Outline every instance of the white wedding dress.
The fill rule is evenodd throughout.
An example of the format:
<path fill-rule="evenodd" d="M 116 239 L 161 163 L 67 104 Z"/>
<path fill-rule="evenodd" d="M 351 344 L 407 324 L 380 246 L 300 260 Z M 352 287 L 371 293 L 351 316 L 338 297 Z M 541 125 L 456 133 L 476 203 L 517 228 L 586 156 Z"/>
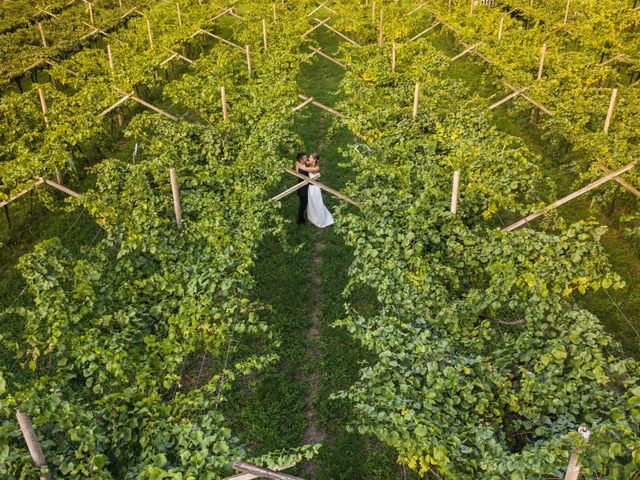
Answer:
<path fill-rule="evenodd" d="M 308 194 L 307 217 L 309 221 L 319 228 L 323 228 L 333 224 L 334 220 L 330 212 L 325 206 L 323 202 L 321 189 L 317 185 L 310 184 L 308 188 Z M 315 178 L 316 175 L 312 174 L 310 178 Z"/>

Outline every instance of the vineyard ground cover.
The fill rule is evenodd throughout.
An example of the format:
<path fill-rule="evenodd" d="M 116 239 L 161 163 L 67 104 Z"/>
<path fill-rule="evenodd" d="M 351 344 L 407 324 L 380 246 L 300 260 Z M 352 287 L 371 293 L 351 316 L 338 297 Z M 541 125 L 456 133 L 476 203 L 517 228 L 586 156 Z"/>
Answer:
<path fill-rule="evenodd" d="M 640 331 L 640 284 L 636 281 L 640 276 L 640 255 L 622 231 L 616 220 L 622 212 L 616 211 L 608 213 L 600 210 L 593 214 L 589 212 L 590 203 L 587 197 L 581 197 L 561 207 L 558 212 L 568 223 L 594 216 L 597 221 L 608 227 L 608 231 L 601 239 L 613 266 L 627 284 L 623 290 L 602 291 L 594 292 L 579 297 L 582 306 L 597 315 L 610 333 L 620 342 L 625 353 L 640 359 L 640 340 L 634 330 Z M 577 174 L 571 165 L 580 164 L 580 159 L 573 153 L 567 154 L 543 139 L 541 133 L 529 119 L 511 113 L 508 104 L 493 111 L 496 126 L 507 133 L 523 140 L 529 149 L 541 156 L 543 172 L 556 188 L 552 191 L 539 192 L 540 199 L 549 203 L 575 190 Z M 449 73 L 452 77 L 463 81 L 483 98 L 499 99 L 507 95 L 504 87 L 481 84 L 479 80 L 484 67 L 481 61 L 475 56 L 469 56 L 452 63 Z M 435 47 L 451 56 L 455 55 L 461 48 L 451 33 L 440 31 L 427 37 Z M 504 217 L 506 222 L 517 219 Z"/>

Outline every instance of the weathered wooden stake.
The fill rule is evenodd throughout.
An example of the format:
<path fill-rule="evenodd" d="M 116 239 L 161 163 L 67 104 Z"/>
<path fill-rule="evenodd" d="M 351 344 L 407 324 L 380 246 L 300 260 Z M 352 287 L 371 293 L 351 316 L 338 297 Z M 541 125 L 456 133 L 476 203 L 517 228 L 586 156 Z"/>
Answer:
<path fill-rule="evenodd" d="M 267 48 L 267 33 L 266 20 L 262 18 L 263 41 L 264 49 L 266 52 Z"/>
<path fill-rule="evenodd" d="M 448 10 L 451 10 L 452 2 L 452 0 L 449 0 L 448 3 Z"/>
<path fill-rule="evenodd" d="M 565 10 L 564 20 L 563 25 L 565 25 L 567 24 L 570 8 L 570 4 L 571 0 L 567 0 L 567 2 Z"/>
<path fill-rule="evenodd" d="M 571 454 L 564 480 L 577 480 L 579 475 L 580 470 L 579 459 L 580 449 L 575 449 Z M 585 441 L 588 441 L 591 433 L 589 429 L 583 426 L 582 426 L 577 430 L 581 435 Z"/>
<path fill-rule="evenodd" d="M 121 9 L 122 7 L 122 0 L 118 0 L 119 6 Z"/>
<path fill-rule="evenodd" d="M 456 215 L 457 211 L 457 207 L 459 195 L 459 190 L 460 170 L 454 171 L 453 180 L 452 194 L 451 201 L 451 213 Z"/>
<path fill-rule="evenodd" d="M 420 88 L 420 84 L 416 82 L 415 87 L 414 95 L 413 112 L 413 119 L 417 118 L 419 102 Z"/>
<path fill-rule="evenodd" d="M 544 65 L 545 57 L 547 48 L 547 44 L 545 43 L 544 43 L 541 50 L 541 54 L 540 58 L 539 67 L 537 78 L 538 80 L 542 78 Z"/>
<path fill-rule="evenodd" d="M 151 26 L 148 17 L 144 20 L 146 20 L 146 24 L 148 35 L 149 44 L 152 49 L 153 47 L 153 40 Z"/>
<path fill-rule="evenodd" d="M 48 129 L 49 127 L 49 121 L 47 113 L 47 107 L 43 89 L 41 88 L 43 87 L 38 87 L 38 93 L 41 105 L 41 109 L 43 114 L 45 125 Z"/>
<path fill-rule="evenodd" d="M 225 87 L 221 85 L 221 102 L 222 106 L 223 120 L 228 120 L 228 108 L 227 104 Z"/>
<path fill-rule="evenodd" d="M 92 5 L 91 3 L 88 3 L 88 9 L 89 17 L 91 25 L 94 25 L 94 21 Z"/>
<path fill-rule="evenodd" d="M 501 17 L 500 22 L 498 33 L 498 40 L 500 41 L 502 38 L 504 22 L 504 17 Z"/>
<path fill-rule="evenodd" d="M 380 8 L 379 17 L 379 33 L 378 42 L 381 47 L 383 40 L 383 8 Z"/>
<path fill-rule="evenodd" d="M 112 73 L 114 72 L 114 68 L 112 52 L 110 44 L 107 44 L 107 51 L 110 69 Z"/>
<path fill-rule="evenodd" d="M 396 68 L 397 49 L 397 45 L 394 43 L 392 46 L 392 72 L 395 72 Z"/>
<path fill-rule="evenodd" d="M 28 449 L 36 467 L 41 468 L 47 467 L 47 463 L 29 417 L 25 414 L 19 411 L 16 411 L 16 416 L 22 433 L 28 448 Z M 41 480 L 51 480 L 51 474 L 49 473 L 39 475 Z"/>
<path fill-rule="evenodd" d="M 181 12 L 179 3 L 176 3 L 177 15 L 178 23 L 180 27 L 182 25 Z"/>
<path fill-rule="evenodd" d="M 173 197 L 174 207 L 177 226 L 178 229 L 182 229 L 183 226 L 182 221 L 182 216 L 180 196 L 176 173 L 174 167 L 169 169 L 170 176 L 171 186 Z"/>
<path fill-rule="evenodd" d="M 372 22 L 375 22 L 376 14 L 376 3 L 374 0 L 372 3 Z"/>
<path fill-rule="evenodd" d="M 48 47 L 48 46 L 45 34 L 41 23 L 39 21 L 37 24 L 38 28 L 41 38 L 42 43 L 44 47 Z"/>
<path fill-rule="evenodd" d="M 275 23 L 277 19 L 276 8 L 276 3 L 273 3 L 273 22 Z"/>
<path fill-rule="evenodd" d="M 470 16 L 472 16 L 474 12 L 474 6 L 475 0 L 471 0 L 470 5 Z"/>
<path fill-rule="evenodd" d="M 245 45 L 246 57 L 248 72 L 248 76 L 251 77 L 252 75 L 252 66 L 251 62 L 250 49 L 249 45 Z"/>
<path fill-rule="evenodd" d="M 604 132 L 607 133 L 609 129 L 614 109 L 617 96 L 618 92 L 618 88 L 614 88 L 612 92 L 612 93 L 605 123 L 604 128 Z"/>

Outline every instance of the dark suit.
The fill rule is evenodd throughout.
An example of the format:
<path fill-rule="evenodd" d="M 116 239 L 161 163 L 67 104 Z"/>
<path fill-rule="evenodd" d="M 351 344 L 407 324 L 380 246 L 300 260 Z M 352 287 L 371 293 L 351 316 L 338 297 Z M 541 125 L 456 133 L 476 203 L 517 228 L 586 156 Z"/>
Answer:
<path fill-rule="evenodd" d="M 305 223 L 304 215 L 307 208 L 308 200 L 308 184 L 302 187 L 296 191 L 298 195 L 300 204 L 299 205 L 297 222 L 299 225 Z M 309 177 L 309 172 L 303 171 L 297 168 L 298 173 L 300 173 L 305 176 Z M 299 178 L 298 178 L 298 183 L 305 181 Z"/>

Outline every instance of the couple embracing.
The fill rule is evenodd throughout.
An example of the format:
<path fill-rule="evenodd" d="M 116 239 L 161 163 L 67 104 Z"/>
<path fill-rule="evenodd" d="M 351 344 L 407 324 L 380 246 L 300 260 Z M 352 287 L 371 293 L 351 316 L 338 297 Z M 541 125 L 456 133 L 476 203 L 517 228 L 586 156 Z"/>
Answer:
<path fill-rule="evenodd" d="M 333 219 L 331 214 L 325 206 L 323 202 L 321 190 L 317 185 L 309 184 L 297 190 L 300 203 L 298 211 L 298 216 L 297 221 L 298 225 L 302 225 L 306 223 L 305 216 L 305 210 L 307 215 L 307 219 L 316 226 L 322 228 L 333 224 Z M 296 163 L 296 171 L 299 173 L 312 179 L 319 176 L 320 167 L 319 164 L 319 156 L 316 152 L 309 156 L 302 152 L 297 154 Z M 298 179 L 298 183 L 304 182 L 302 179 Z"/>

